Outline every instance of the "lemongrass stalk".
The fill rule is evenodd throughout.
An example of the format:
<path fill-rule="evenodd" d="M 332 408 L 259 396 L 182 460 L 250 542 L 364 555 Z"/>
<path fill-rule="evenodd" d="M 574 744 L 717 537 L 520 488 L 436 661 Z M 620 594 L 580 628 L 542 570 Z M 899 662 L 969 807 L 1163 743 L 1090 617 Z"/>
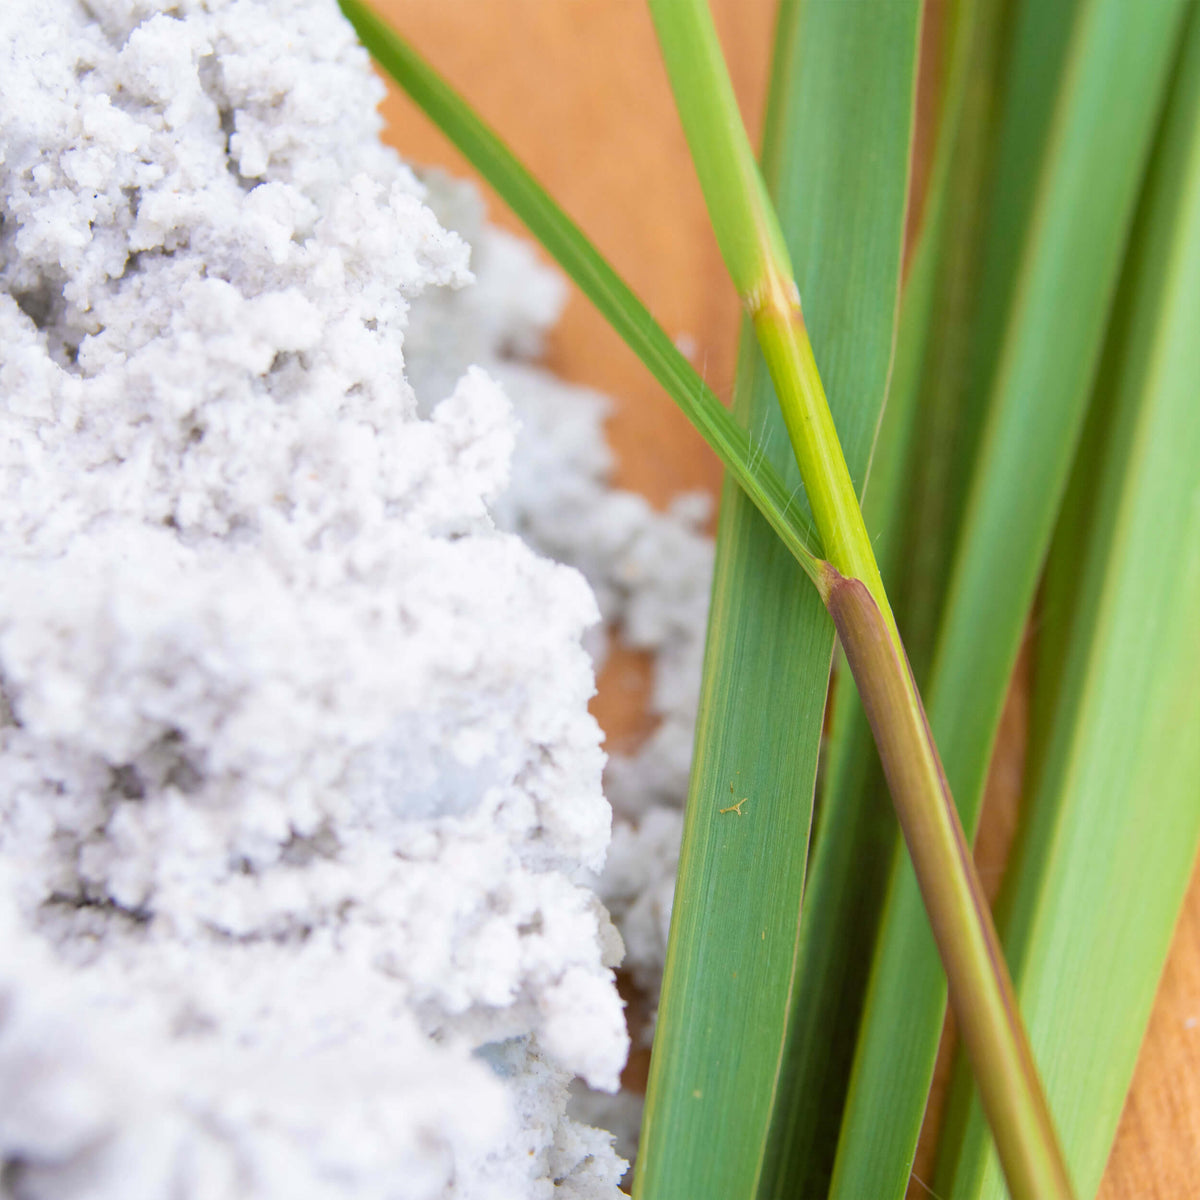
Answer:
<path fill-rule="evenodd" d="M 817 585 L 836 626 L 869 719 L 945 970 L 959 1027 L 1014 1200 L 1070 1200 L 1073 1192 L 990 914 L 938 756 L 885 591 L 818 372 L 784 238 L 759 173 L 741 118 L 708 7 L 704 0 L 649 0 L 662 52 L 717 239 L 733 282 L 749 313 L 774 382 L 819 535 L 829 560 Z"/>

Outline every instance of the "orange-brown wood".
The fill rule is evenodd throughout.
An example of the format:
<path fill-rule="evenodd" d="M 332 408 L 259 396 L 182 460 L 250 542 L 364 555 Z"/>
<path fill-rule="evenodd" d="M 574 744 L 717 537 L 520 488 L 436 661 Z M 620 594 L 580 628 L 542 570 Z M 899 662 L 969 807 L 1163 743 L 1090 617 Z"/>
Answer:
<path fill-rule="evenodd" d="M 719 395 L 728 396 L 734 372 L 738 305 L 720 262 L 660 64 L 644 0 L 377 0 L 380 7 L 506 138 L 639 293 L 668 331 L 694 349 L 693 359 Z M 1100 1195 L 1103 1200 L 1181 1200 L 1200 1196 L 1200 870 L 1192 883 Z M 619 454 L 619 481 L 662 505 L 681 489 L 718 487 L 718 465 L 638 362 L 578 294 L 573 294 L 549 348 L 549 365 L 566 377 L 608 392 L 617 405 L 608 432 Z M 757 131 L 769 56 L 774 0 L 714 0 L 713 6 L 746 120 Z M 613 660 L 598 709 L 607 728 L 624 743 L 644 728 L 638 708 L 646 688 L 646 663 L 633 655 Z M 414 162 L 443 165 L 459 175 L 473 174 L 412 104 L 392 94 L 384 107 L 392 141 Z M 510 228 L 519 227 L 499 202 L 489 196 L 491 218 Z M 994 869 L 991 853 L 981 849 L 982 867 Z"/>

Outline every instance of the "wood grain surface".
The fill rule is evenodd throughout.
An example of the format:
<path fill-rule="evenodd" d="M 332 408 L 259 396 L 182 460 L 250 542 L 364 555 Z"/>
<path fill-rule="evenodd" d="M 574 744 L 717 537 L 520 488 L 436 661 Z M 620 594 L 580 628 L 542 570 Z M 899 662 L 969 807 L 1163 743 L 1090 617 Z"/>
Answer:
<path fill-rule="evenodd" d="M 476 105 L 637 290 L 670 334 L 680 339 L 717 394 L 727 399 L 734 372 L 737 302 L 720 263 L 663 74 L 644 0 L 378 0 L 382 10 Z M 1200 1196 L 1200 869 L 1192 881 L 1101 1191 L 1101 1200 L 1186 1200 Z M 606 392 L 616 402 L 608 433 L 619 455 L 618 482 L 663 505 L 680 490 L 718 487 L 719 465 L 639 363 L 578 294 L 572 293 L 564 319 L 550 342 L 547 363 L 563 376 Z M 769 56 L 774 0 L 714 0 L 713 7 L 747 123 L 757 131 Z M 642 658 L 623 654 L 606 671 L 597 713 L 610 738 L 627 744 L 638 735 L 649 665 Z M 413 105 L 392 93 L 384 107 L 390 138 L 412 162 L 443 165 L 458 175 L 473 174 Z M 1018 695 L 993 771 L 991 823 L 999 830 L 1011 826 L 1016 789 L 1002 780 L 1018 779 L 1024 706 Z M 491 219 L 513 230 L 520 227 L 499 202 L 489 195 Z M 989 876 L 998 871 L 992 843 L 978 854 Z M 927 1194 L 915 1179 L 910 1196 Z"/>

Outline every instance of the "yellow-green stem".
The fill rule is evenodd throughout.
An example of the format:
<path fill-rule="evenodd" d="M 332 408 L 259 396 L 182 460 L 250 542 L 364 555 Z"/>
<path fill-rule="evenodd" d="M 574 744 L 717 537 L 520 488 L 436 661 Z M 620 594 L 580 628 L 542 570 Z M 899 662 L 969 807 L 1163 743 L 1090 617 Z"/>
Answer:
<path fill-rule="evenodd" d="M 746 299 L 756 334 L 778 395 L 791 442 L 828 561 L 841 575 L 861 579 L 871 593 L 898 648 L 900 640 L 859 504 L 805 328 L 795 283 L 770 272 L 764 285 Z"/>

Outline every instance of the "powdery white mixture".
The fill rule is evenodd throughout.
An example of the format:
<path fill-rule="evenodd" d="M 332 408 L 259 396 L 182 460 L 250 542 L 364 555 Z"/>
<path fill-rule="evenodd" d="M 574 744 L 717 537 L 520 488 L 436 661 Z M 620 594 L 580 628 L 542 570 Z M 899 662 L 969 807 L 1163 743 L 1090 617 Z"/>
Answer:
<path fill-rule="evenodd" d="M 588 631 L 587 643 L 598 665 L 605 659 L 611 634 L 627 647 L 654 653 L 653 685 L 648 703 L 654 730 L 634 755 L 608 758 L 604 789 L 614 808 L 613 839 L 605 869 L 597 885 L 625 940 L 624 967 L 650 999 L 660 986 L 694 734 L 713 561 L 713 543 L 704 533 L 712 505 L 707 494 L 682 494 L 665 514 L 656 512 L 642 497 L 609 485 L 614 463 L 602 429 L 610 402 L 592 390 L 571 385 L 526 361 L 540 356 L 544 335 L 560 315 L 566 292 L 561 278 L 540 265 L 528 244 L 486 224 L 476 189 L 435 172 L 427 175 L 427 200 L 445 226 L 459 232 L 471 244 L 474 285 L 461 291 L 438 287 L 423 295 L 410 312 L 407 370 L 420 396 L 443 394 L 471 364 L 482 364 L 511 396 L 518 422 L 510 484 L 492 505 L 497 522 L 552 558 L 579 568 L 594 590 L 604 623 Z"/>
<path fill-rule="evenodd" d="M 377 138 L 379 86 L 332 0 L 9 0 L 0 10 L 0 546 L 0 1147 L 3 1187 L 13 1198 L 368 1197 L 614 1197 L 623 1166 L 607 1135 L 566 1115 L 572 1079 L 614 1090 L 628 1043 L 612 975 L 622 944 L 594 890 L 598 886 L 626 931 L 633 974 L 651 988 L 661 963 L 710 558 L 694 508 L 663 517 L 607 486 L 599 400 L 523 364 L 562 298 L 523 246 L 486 228 L 464 194 L 435 183 L 435 203 L 477 246 L 473 289 L 466 245 L 427 208 L 424 187 Z M 598 730 L 586 710 L 594 675 L 581 639 L 598 617 L 629 641 L 659 651 L 657 734 L 635 759 L 611 764 L 607 784 L 620 814 L 613 858 L 597 884 L 610 834 Z"/>
<path fill-rule="evenodd" d="M 614 807 L 613 837 L 605 868 L 595 885 L 625 941 L 624 968 L 638 995 L 632 1034 L 648 1048 L 665 956 L 693 740 L 713 561 L 713 544 L 703 532 L 712 503 L 705 494 L 680 495 L 667 513 L 656 513 L 642 497 L 609 486 L 613 464 L 602 426 L 610 403 L 592 390 L 570 385 L 525 361 L 539 356 L 544 334 L 557 319 L 566 295 L 561 278 L 540 266 L 530 246 L 486 224 L 478 192 L 435 171 L 427 176 L 428 201 L 444 225 L 461 233 L 472 246 L 473 287 L 431 289 L 410 310 L 407 370 L 420 396 L 441 395 L 470 363 L 484 364 L 490 376 L 503 381 L 519 419 L 509 488 L 492 505 L 497 521 L 546 554 L 581 570 L 595 591 L 604 622 L 585 638 L 598 664 L 604 661 L 611 635 L 630 648 L 654 652 L 653 683 L 648 705 L 654 730 L 634 755 L 609 757 L 604 788 Z M 618 1150 L 628 1158 L 635 1153 L 643 1099 L 637 1092 L 580 1091 L 574 1096 L 574 1113 L 616 1134 Z"/>

